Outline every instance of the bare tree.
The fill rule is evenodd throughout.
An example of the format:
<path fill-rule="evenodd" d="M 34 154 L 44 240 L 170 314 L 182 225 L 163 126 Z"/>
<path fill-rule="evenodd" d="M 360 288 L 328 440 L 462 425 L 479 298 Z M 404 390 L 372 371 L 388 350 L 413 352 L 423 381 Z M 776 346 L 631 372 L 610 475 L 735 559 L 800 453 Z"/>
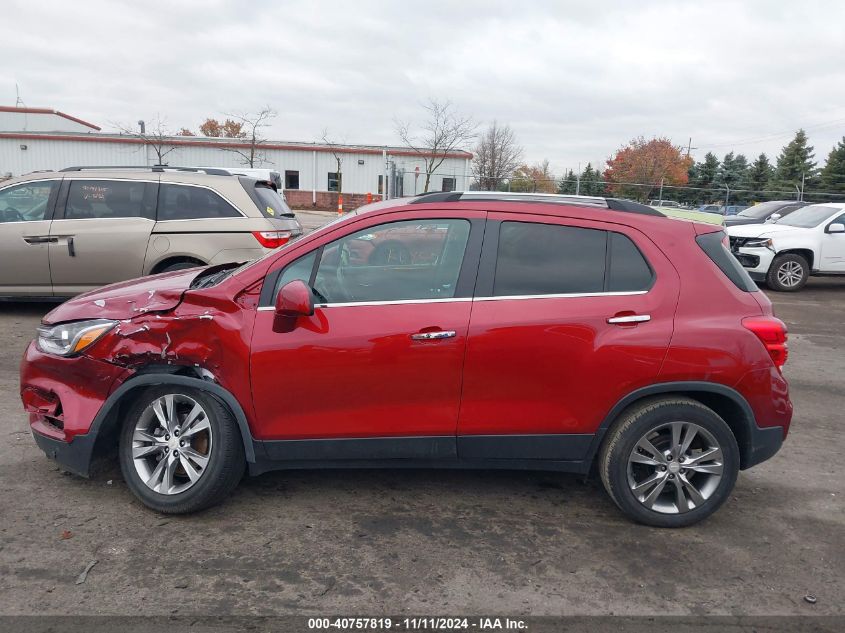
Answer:
<path fill-rule="evenodd" d="M 160 115 L 156 115 L 155 121 L 148 125 L 139 120 L 140 127 L 136 130 L 131 127 L 117 123 L 112 123 L 120 132 L 142 140 L 145 146 L 153 149 L 156 155 L 156 164 L 161 165 L 165 164 L 165 157 L 179 148 L 171 143 L 171 138 L 173 135 L 170 131 L 165 120 L 160 117 Z"/>
<path fill-rule="evenodd" d="M 337 186 L 337 190 L 338 196 L 342 195 L 342 170 L 343 154 L 339 151 L 338 151 L 341 144 L 330 138 L 328 129 L 324 128 L 321 137 L 323 143 L 328 146 L 336 162 Z"/>
<path fill-rule="evenodd" d="M 487 130 L 483 133 L 475 150 L 475 155 L 472 168 L 473 175 L 480 189 L 488 191 L 496 190 L 503 180 L 510 178 L 519 165 L 523 154 L 523 149 L 517 142 L 511 128 L 507 125 L 500 125 L 494 120 Z"/>
<path fill-rule="evenodd" d="M 470 117 L 465 117 L 454 112 L 452 105 L 449 101 L 442 102 L 434 99 L 430 99 L 423 107 L 427 113 L 427 120 L 422 126 L 419 136 L 412 131 L 410 124 L 395 119 L 396 132 L 403 144 L 421 156 L 424 161 L 426 175 L 424 193 L 429 191 L 431 176 L 445 160 L 449 153 L 472 141 L 475 137 L 476 125 Z"/>
<path fill-rule="evenodd" d="M 266 158 L 265 154 L 262 150 L 262 145 L 267 141 L 262 135 L 261 130 L 269 126 L 271 120 L 277 116 L 277 112 L 268 105 L 257 113 L 225 113 L 231 120 L 227 120 L 225 125 L 230 123 L 237 128 L 238 134 L 247 141 L 241 147 L 229 147 L 223 148 L 238 155 L 243 165 L 252 168 L 265 162 Z"/>

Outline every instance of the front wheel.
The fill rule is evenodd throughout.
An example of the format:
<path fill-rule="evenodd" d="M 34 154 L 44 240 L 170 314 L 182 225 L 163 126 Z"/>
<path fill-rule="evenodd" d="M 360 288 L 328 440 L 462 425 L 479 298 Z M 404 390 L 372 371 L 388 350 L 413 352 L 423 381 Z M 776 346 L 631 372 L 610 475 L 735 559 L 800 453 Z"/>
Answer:
<path fill-rule="evenodd" d="M 795 253 L 785 253 L 775 257 L 769 269 L 766 279 L 767 285 L 774 290 L 784 292 L 793 292 L 801 289 L 807 282 L 809 275 L 809 264 L 805 258 Z"/>
<path fill-rule="evenodd" d="M 610 429 L 599 456 L 599 470 L 607 492 L 622 511 L 637 522 L 657 527 L 684 527 L 699 522 L 713 513 L 725 502 L 734 486 L 739 468 L 739 452 L 735 436 L 722 418 L 709 408 L 690 398 L 674 397 L 647 401 L 626 412 Z"/>
<path fill-rule="evenodd" d="M 245 466 L 244 450 L 238 427 L 229 410 L 211 395 L 196 389 L 170 386 L 148 389 L 131 407 L 120 437 L 119 457 L 122 473 L 130 489 L 143 504 L 161 513 L 178 514 L 199 511 L 223 500 L 236 486 L 242 477 Z"/>

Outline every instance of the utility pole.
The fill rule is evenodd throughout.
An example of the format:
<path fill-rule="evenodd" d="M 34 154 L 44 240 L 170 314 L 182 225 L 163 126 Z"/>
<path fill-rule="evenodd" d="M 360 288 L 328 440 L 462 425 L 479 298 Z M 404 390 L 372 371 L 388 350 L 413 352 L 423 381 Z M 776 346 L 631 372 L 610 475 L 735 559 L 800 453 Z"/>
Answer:
<path fill-rule="evenodd" d="M 727 183 L 725 184 L 726 190 L 725 207 L 728 207 L 730 192 L 730 188 L 728 184 Z M 727 208 L 725 208 L 725 212 L 727 215 Z"/>
<path fill-rule="evenodd" d="M 800 194 L 799 201 L 803 201 L 804 196 L 805 178 L 805 172 L 802 172 L 802 177 Z"/>
<path fill-rule="evenodd" d="M 661 178 L 660 184 L 659 197 L 659 203 L 663 204 L 662 203 L 663 198 L 662 198 L 664 182 L 664 178 Z"/>

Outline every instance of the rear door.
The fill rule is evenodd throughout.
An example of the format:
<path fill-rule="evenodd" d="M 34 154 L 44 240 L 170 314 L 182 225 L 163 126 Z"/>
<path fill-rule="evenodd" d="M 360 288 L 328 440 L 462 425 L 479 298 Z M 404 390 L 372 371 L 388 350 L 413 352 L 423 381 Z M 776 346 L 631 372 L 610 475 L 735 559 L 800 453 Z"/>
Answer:
<path fill-rule="evenodd" d="M 489 458 L 581 460 L 587 452 L 595 432 L 608 410 L 627 393 L 655 381 L 670 341 L 679 287 L 677 273 L 663 254 L 646 236 L 628 227 L 590 221 L 539 216 L 490 213 L 469 330 L 458 432 L 458 450 L 460 458 Z"/>
<path fill-rule="evenodd" d="M 141 276 L 150 235 L 154 224 L 157 182 L 148 180 L 98 178 L 100 179 L 65 179 L 59 198 L 57 213 L 50 230 L 49 256 L 54 295 L 73 295 L 107 284 Z"/>
<path fill-rule="evenodd" d="M 50 223 L 60 183 L 59 179 L 47 180 L 35 180 L 8 186 L 0 190 L 0 296 L 48 296 L 52 295 L 48 251 Z"/>

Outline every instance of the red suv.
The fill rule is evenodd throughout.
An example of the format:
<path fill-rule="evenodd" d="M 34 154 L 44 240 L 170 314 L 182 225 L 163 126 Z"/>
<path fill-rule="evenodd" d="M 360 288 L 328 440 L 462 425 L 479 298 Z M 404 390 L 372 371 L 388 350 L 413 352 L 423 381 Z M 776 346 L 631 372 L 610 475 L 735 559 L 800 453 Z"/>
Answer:
<path fill-rule="evenodd" d="M 68 301 L 47 315 L 21 366 L 21 394 L 37 444 L 66 469 L 87 476 L 94 458 L 117 452 L 126 483 L 144 504 L 166 514 L 192 512 L 217 503 L 235 488 L 246 467 L 253 476 L 272 469 L 424 466 L 554 470 L 585 474 L 596 469 L 614 502 L 632 519 L 655 526 L 685 526 L 710 515 L 728 498 L 739 472 L 776 454 L 788 430 L 793 410 L 781 370 L 787 356 L 786 328 L 728 249 L 725 234 L 715 226 L 668 218 L 647 206 L 617 199 L 444 193 L 370 205 L 249 264 L 178 271 L 109 286 Z"/>

